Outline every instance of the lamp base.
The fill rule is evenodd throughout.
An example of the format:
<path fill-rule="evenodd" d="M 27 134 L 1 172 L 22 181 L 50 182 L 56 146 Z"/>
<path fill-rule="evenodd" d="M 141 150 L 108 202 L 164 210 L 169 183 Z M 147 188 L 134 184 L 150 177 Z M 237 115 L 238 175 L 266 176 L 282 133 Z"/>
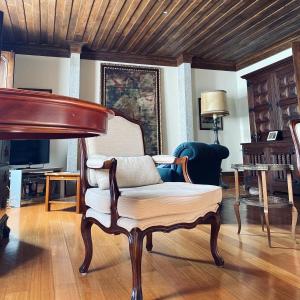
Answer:
<path fill-rule="evenodd" d="M 214 139 L 214 144 L 218 144 L 219 146 L 220 142 L 219 144 L 218 133 L 219 128 L 218 125 L 218 118 L 217 114 L 213 114 L 213 123 Z"/>

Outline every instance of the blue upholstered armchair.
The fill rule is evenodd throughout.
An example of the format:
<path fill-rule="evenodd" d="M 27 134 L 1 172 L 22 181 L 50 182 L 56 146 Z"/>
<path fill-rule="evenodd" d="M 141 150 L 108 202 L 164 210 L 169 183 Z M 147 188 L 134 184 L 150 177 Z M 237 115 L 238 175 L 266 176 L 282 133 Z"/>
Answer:
<path fill-rule="evenodd" d="M 208 144 L 197 142 L 187 142 L 179 145 L 174 151 L 173 155 L 177 157 L 188 156 L 188 172 L 193 183 L 200 184 L 219 185 L 221 165 L 222 159 L 226 159 L 229 155 L 229 150 L 225 147 L 221 145 L 213 144 Z M 178 166 L 170 167 L 170 165 L 159 165 L 158 170 L 164 182 L 176 181 L 174 182 L 182 181 L 183 183 L 184 180 L 181 167 Z"/>

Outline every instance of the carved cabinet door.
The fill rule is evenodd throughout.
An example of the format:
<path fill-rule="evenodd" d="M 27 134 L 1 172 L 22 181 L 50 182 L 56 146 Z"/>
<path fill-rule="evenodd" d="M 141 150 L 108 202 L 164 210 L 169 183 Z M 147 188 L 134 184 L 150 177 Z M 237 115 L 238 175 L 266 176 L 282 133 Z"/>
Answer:
<path fill-rule="evenodd" d="M 271 74 L 265 74 L 249 81 L 248 80 L 249 112 L 250 122 L 251 136 L 252 140 L 257 141 L 265 141 L 270 130 L 277 127 L 276 120 L 273 116 L 275 110 L 274 93 L 272 87 L 273 83 Z"/>
<path fill-rule="evenodd" d="M 275 100 L 278 111 L 278 119 L 279 125 L 278 129 L 282 130 L 283 138 L 290 137 L 289 122 L 291 120 L 299 117 L 299 109 L 297 99 L 297 94 L 295 74 L 293 66 L 290 64 L 275 72 L 274 76 L 275 96 Z"/>

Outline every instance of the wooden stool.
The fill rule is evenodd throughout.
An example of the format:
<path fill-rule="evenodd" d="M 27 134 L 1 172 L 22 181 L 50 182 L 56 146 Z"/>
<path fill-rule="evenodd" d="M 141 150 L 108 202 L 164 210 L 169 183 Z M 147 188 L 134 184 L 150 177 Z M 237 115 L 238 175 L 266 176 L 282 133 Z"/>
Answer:
<path fill-rule="evenodd" d="M 59 172 L 55 173 L 45 173 L 46 179 L 46 183 L 45 204 L 45 210 L 48 211 L 50 210 L 50 204 L 53 203 L 76 203 L 76 213 L 80 213 L 80 174 L 78 173 L 62 172 Z M 76 181 L 76 200 L 75 202 L 63 201 L 55 200 L 57 201 L 50 200 L 50 182 L 53 181 Z"/>

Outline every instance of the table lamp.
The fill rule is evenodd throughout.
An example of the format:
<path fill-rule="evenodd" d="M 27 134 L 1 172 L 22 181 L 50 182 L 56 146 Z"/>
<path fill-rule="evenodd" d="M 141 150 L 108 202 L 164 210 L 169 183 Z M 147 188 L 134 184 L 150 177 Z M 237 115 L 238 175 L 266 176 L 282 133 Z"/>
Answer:
<path fill-rule="evenodd" d="M 214 143 L 219 144 L 218 134 L 218 130 L 220 129 L 218 126 L 219 121 L 219 117 L 229 115 L 229 112 L 227 108 L 226 99 L 226 91 L 222 90 L 217 90 L 215 91 L 208 91 L 201 93 L 201 115 L 206 116 L 212 116 L 213 118 L 213 128 L 215 139 Z"/>

